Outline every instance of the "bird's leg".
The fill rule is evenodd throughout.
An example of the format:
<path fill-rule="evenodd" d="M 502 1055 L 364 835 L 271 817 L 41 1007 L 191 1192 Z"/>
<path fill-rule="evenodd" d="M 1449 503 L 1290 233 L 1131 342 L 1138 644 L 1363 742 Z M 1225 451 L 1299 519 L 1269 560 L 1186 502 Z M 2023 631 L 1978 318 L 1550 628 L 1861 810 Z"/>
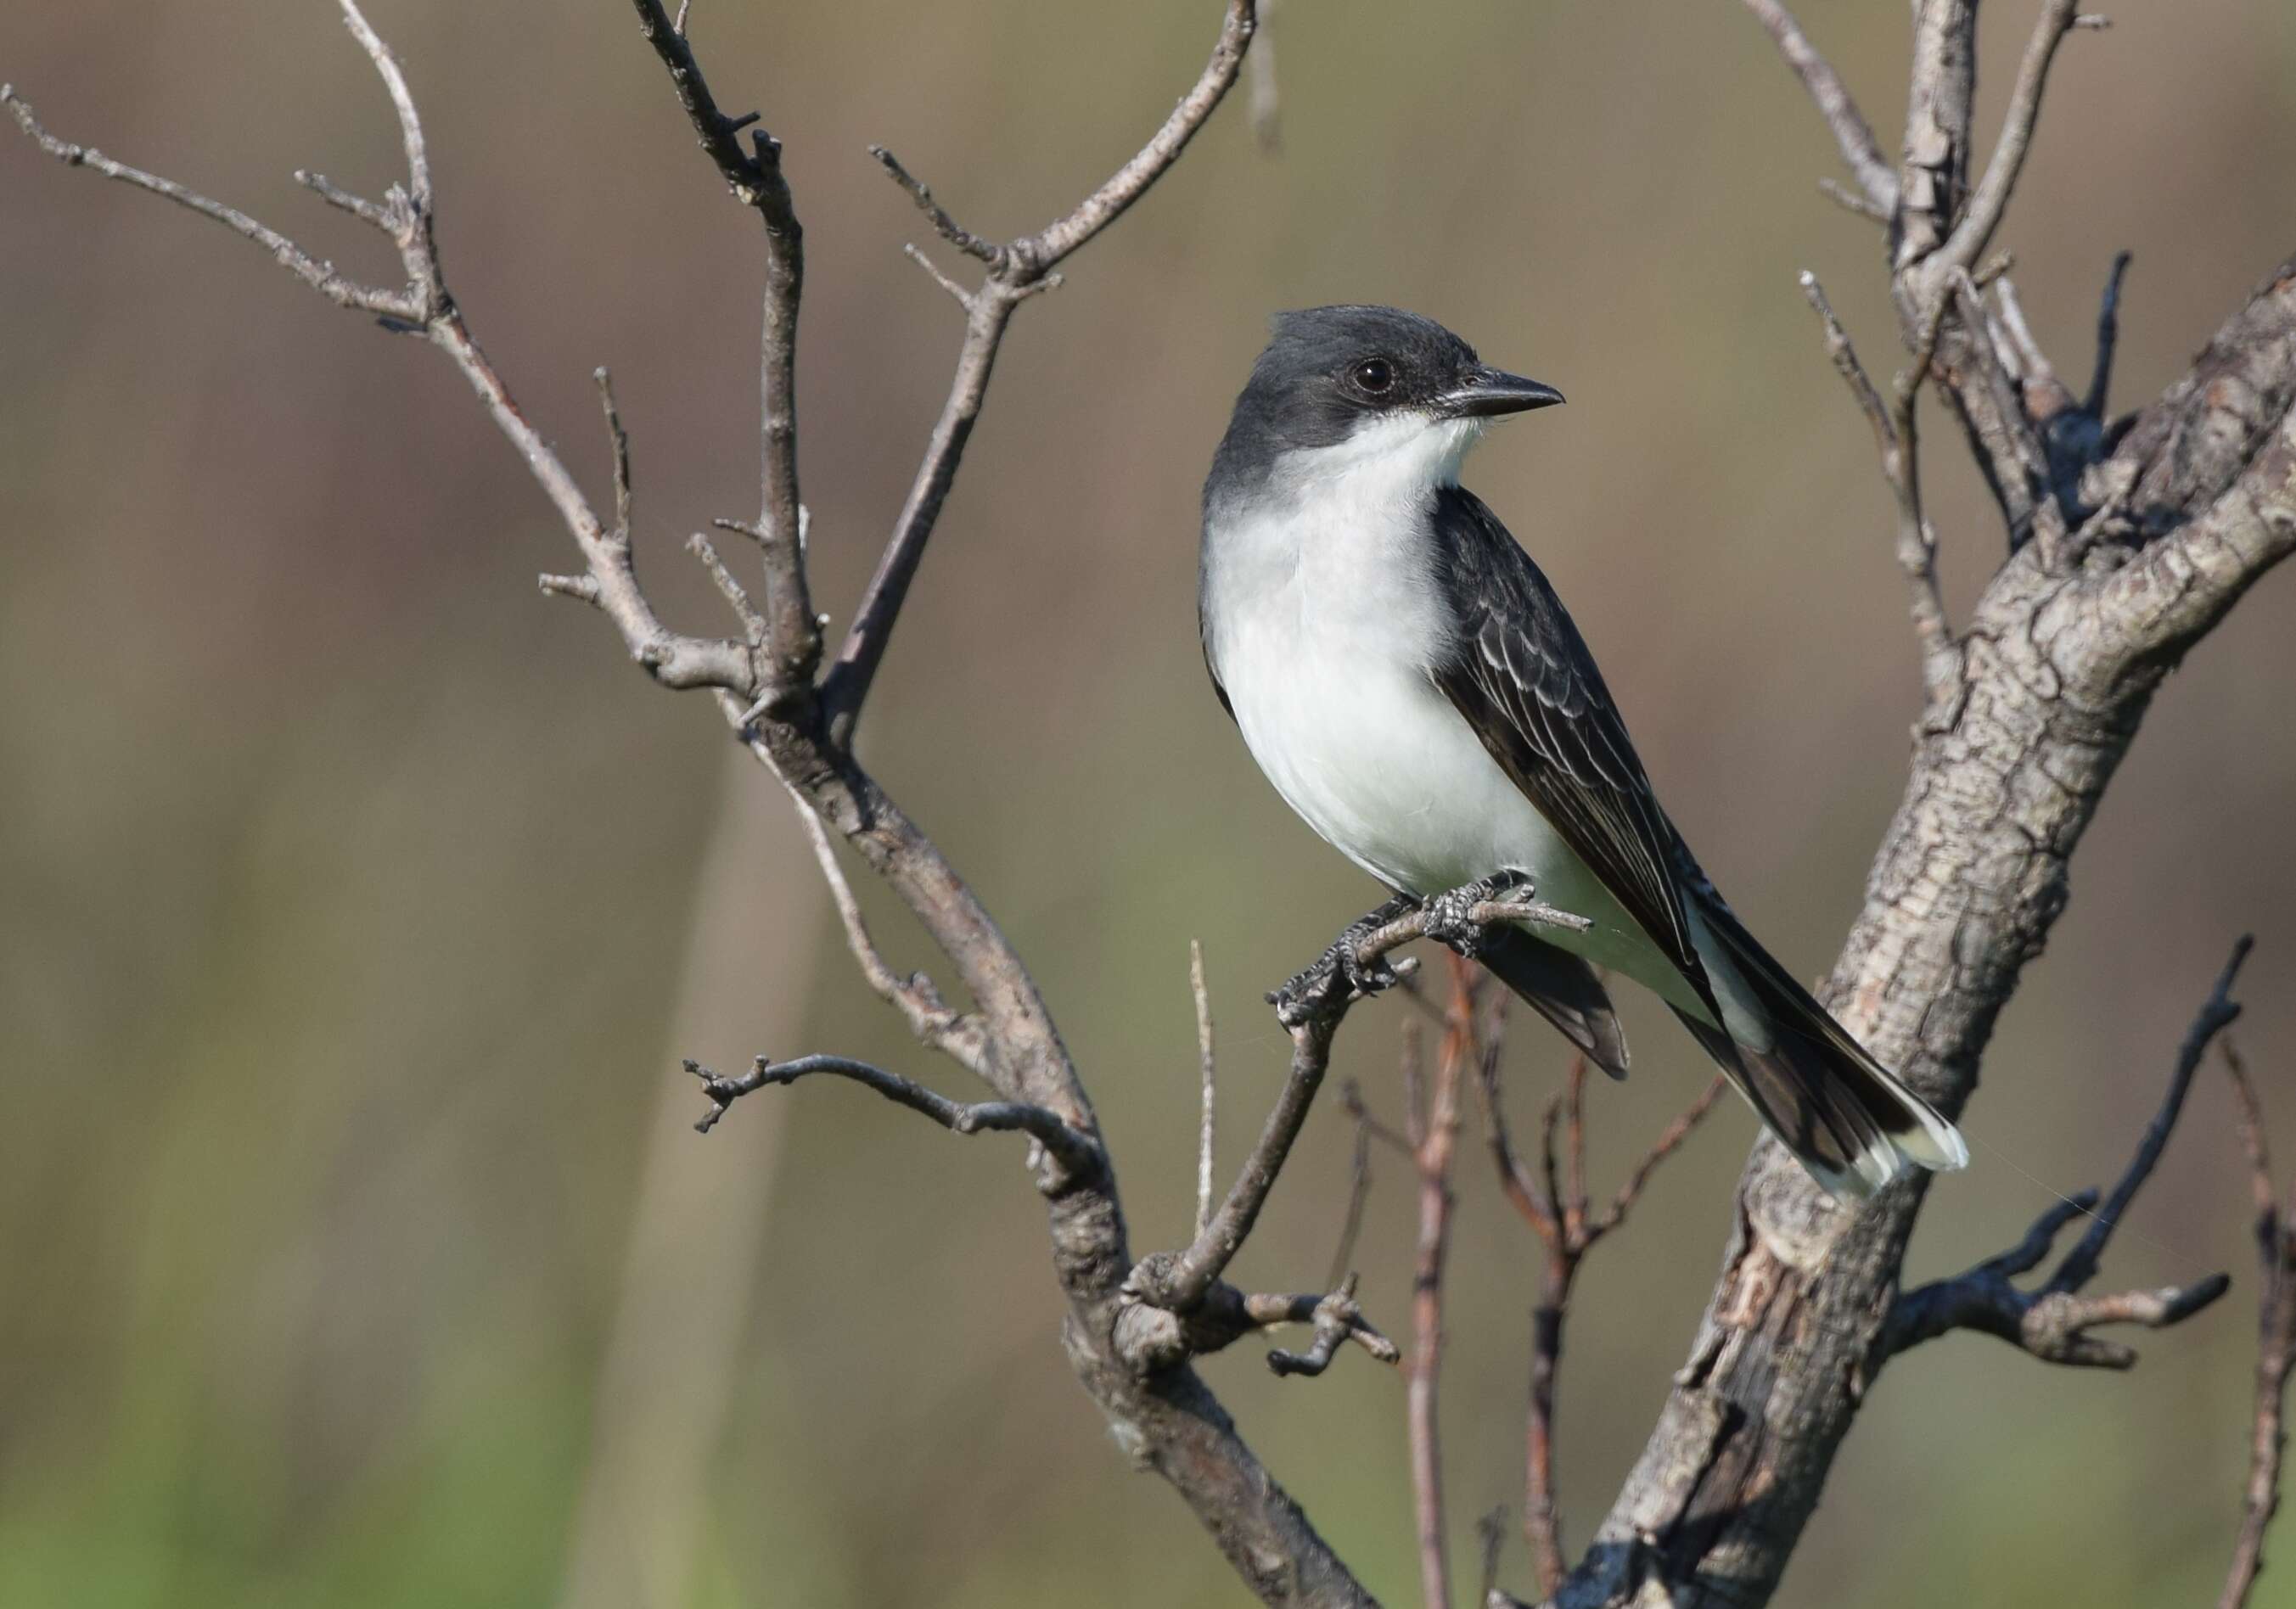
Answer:
<path fill-rule="evenodd" d="M 1510 897 L 1529 898 L 1535 886 L 1528 873 L 1508 869 L 1426 900 L 1424 932 L 1469 960 L 1475 959 L 1486 935 L 1484 926 L 1473 919 L 1472 913 L 1479 905 Z"/>
<path fill-rule="evenodd" d="M 1289 1028 L 1309 1019 L 1318 1009 L 1347 999 L 1374 995 L 1396 984 L 1399 977 L 1382 957 L 1365 965 L 1357 956 L 1362 943 L 1379 929 L 1418 907 L 1416 897 L 1399 894 L 1349 927 L 1317 960 L 1266 996 L 1283 1025 Z"/>

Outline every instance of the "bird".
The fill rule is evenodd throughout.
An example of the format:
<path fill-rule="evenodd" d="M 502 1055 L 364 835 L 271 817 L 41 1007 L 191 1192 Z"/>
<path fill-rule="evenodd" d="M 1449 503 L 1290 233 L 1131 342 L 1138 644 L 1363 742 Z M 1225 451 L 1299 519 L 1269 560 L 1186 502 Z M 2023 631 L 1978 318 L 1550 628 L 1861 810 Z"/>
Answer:
<path fill-rule="evenodd" d="M 1628 1058 L 1604 975 L 1630 978 L 1663 1001 L 1786 1149 L 1838 1200 L 1865 1199 L 1913 1169 L 1958 1170 L 1969 1156 L 1956 1127 L 1876 1060 L 1749 932 L 1708 878 L 1662 807 L 1590 650 L 1547 578 L 1488 506 L 1458 483 L 1463 459 L 1495 420 L 1563 403 L 1554 388 L 1485 364 L 1468 343 L 1435 321 L 1395 307 L 1346 304 L 1279 314 L 1235 404 L 1203 487 L 1198 607 L 1203 655 L 1215 690 L 1268 782 L 1307 824 L 1406 905 L 1462 891 L 1529 886 L 1546 904 L 1587 919 L 1584 931 L 1505 924 L 1483 933 L 1475 957 L 1609 1074 L 1623 1077 Z"/>

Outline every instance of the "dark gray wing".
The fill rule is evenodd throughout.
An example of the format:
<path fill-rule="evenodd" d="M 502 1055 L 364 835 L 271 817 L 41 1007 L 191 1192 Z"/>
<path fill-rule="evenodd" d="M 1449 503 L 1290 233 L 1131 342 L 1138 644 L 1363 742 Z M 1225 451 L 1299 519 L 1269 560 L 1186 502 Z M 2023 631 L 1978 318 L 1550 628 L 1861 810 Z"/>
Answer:
<path fill-rule="evenodd" d="M 1546 579 L 1488 508 L 1470 493 L 1452 486 L 1439 491 L 1434 512 L 1438 584 L 1447 594 L 1457 633 L 1430 673 L 1495 759 L 1672 962 L 1705 992 L 1706 976 L 1690 940 L 1676 871 L 1687 854 L 1661 809 L 1589 650 Z"/>
<path fill-rule="evenodd" d="M 1629 1064 L 1626 1040 L 1601 978 L 1587 962 L 1517 927 L 1505 927 L 1487 935 L 1476 953 L 1483 966 L 1538 1011 L 1603 1071 L 1615 1079 L 1624 1079 Z"/>

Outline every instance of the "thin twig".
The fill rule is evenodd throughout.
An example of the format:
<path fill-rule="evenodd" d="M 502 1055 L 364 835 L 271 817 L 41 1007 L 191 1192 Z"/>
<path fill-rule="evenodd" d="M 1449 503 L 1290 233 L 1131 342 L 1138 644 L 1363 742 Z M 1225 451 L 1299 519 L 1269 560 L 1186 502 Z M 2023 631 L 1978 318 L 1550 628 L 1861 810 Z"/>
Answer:
<path fill-rule="evenodd" d="M 687 548 L 702 565 L 720 595 L 743 626 L 745 639 L 753 649 L 762 648 L 768 625 L 750 600 L 747 592 L 723 560 L 705 533 L 696 532 L 688 536 Z"/>
<path fill-rule="evenodd" d="M 2278 1507 L 2285 1440 L 2284 1399 L 2292 1370 L 2296 1368 L 2296 1197 L 2283 1207 L 2272 1172 L 2260 1101 L 2234 1042 L 2227 1034 L 2219 1048 L 2236 1097 L 2238 1131 L 2249 1165 L 2260 1276 L 2258 1322 L 2259 1354 L 2255 1371 L 2249 1468 L 2243 1490 L 2242 1523 L 2218 1609 L 2243 1609 L 2263 1567 L 2263 1543 Z"/>
<path fill-rule="evenodd" d="M 2059 44 L 2077 23 L 2077 0 L 2046 0 L 2015 79 L 1999 138 L 1962 217 L 1937 254 L 1946 266 L 1970 267 L 1985 250 L 2006 208 L 2031 143 L 2051 64 Z"/>
<path fill-rule="evenodd" d="M 871 144 L 867 151 L 928 218 L 943 239 L 965 254 L 993 266 L 998 263 L 1003 248 L 964 228 L 934 198 L 929 187 L 908 172 L 890 151 L 882 145 Z"/>
<path fill-rule="evenodd" d="M 2228 994 L 2253 941 L 2243 935 L 2191 1025 L 2176 1057 L 2167 1093 L 2119 1183 L 2090 1220 L 2090 1227 L 2047 1279 L 2032 1290 L 2020 1289 L 2011 1279 L 2044 1262 L 2057 1234 L 2076 1217 L 2088 1214 L 2095 1192 L 2051 1205 L 2017 1246 L 1962 1273 L 1901 1294 L 1892 1308 L 1880 1344 L 1880 1360 L 1957 1329 L 1972 1329 L 1997 1335 L 2044 1361 L 2124 1370 L 2137 1361 L 2134 1349 L 2091 1332 L 2107 1324 L 2135 1323 L 2156 1328 L 2172 1326 L 2209 1306 L 2228 1289 L 2229 1278 L 2220 1272 L 2185 1286 L 2087 1296 L 2079 1294 L 2099 1270 L 2102 1255 L 2130 1203 L 2157 1163 L 2178 1118 L 2194 1074 L 2212 1041 L 2241 1014 Z"/>
<path fill-rule="evenodd" d="M 398 228 L 398 223 L 388 208 L 351 192 L 336 184 L 324 174 L 299 168 L 291 175 L 297 182 L 310 189 L 327 203 L 387 233 Z"/>
<path fill-rule="evenodd" d="M 2254 943 L 2253 935 L 2243 935 L 2237 940 L 2210 994 L 2188 1028 L 2177 1057 L 2169 1090 L 2124 1174 L 2046 1288 L 2054 1291 L 2079 1291 L 2095 1275 L 2105 1248 L 2128 1208 L 2157 1163 L 2180 1115 L 2184 1098 L 2211 1041 L 2239 1017 L 2243 1008 L 2228 995 Z"/>
<path fill-rule="evenodd" d="M 977 1020 L 949 1007 L 930 977 L 921 972 L 904 976 L 895 972 L 874 943 L 824 823 L 801 798 L 797 811 L 845 931 L 849 946 L 865 981 L 877 994 L 899 1012 L 919 1041 L 947 1053 L 970 1070 L 986 1076 L 988 1047 Z"/>
<path fill-rule="evenodd" d="M 1885 225 L 1889 224 L 1892 216 L 1890 211 L 1856 191 L 1830 177 L 1822 177 L 1816 182 L 1820 192 L 1843 209 L 1869 221 Z"/>
<path fill-rule="evenodd" d="M 1887 218 L 1895 209 L 1899 184 L 1892 165 L 1883 154 L 1873 129 L 1832 66 L 1809 41 L 1795 18 L 1776 0 L 1746 0 L 1747 4 L 1799 78 L 1833 135 L 1841 155 L 1864 192 L 1869 215 Z"/>
<path fill-rule="evenodd" d="M 2116 252 L 2100 302 L 2096 328 L 2095 353 L 2091 383 L 2082 406 L 2092 418 L 2102 421 L 2105 412 L 2117 341 L 2119 307 L 2123 278 L 2133 257 L 2129 251 Z"/>
<path fill-rule="evenodd" d="M 1443 936 L 1447 942 L 1472 946 L 1476 935 L 1494 925 L 1529 922 L 1579 929 L 1586 919 L 1555 910 L 1525 895 L 1483 900 L 1437 898 L 1390 919 L 1387 906 L 1350 927 L 1317 964 L 1271 997 L 1283 1000 L 1277 1011 L 1293 1040 L 1291 1070 L 1256 1143 L 1206 1229 L 1153 1276 L 1146 1288 L 1149 1301 L 1184 1313 L 1200 1303 L 1248 1237 L 1299 1135 L 1328 1067 L 1332 1039 L 1349 1009 L 1372 984 L 1372 974 L 1390 952 L 1421 936 Z"/>
<path fill-rule="evenodd" d="M 1350 1161 L 1349 1188 L 1341 1231 L 1332 1259 L 1327 1285 L 1335 1287 L 1350 1272 L 1372 1184 L 1369 1151 L 1377 1125 L 1363 1105 L 1359 1085 L 1350 1079 L 1344 1088 L 1344 1105 L 1356 1119 Z M 1406 1056 L 1415 1054 L 1416 1023 L 1406 1022 Z"/>
<path fill-rule="evenodd" d="M 1257 23 L 1255 0 L 1227 0 L 1221 32 L 1197 81 L 1142 150 L 1070 212 L 1035 234 L 989 249 L 990 274 L 966 302 L 966 331 L 948 392 L 900 513 L 822 690 L 833 740 L 848 747 L 928 542 L 937 524 L 983 401 L 1004 331 L 1018 303 L 1057 282 L 1056 266 L 1122 214 L 1166 171 L 1233 86 Z M 925 189 L 887 155 L 879 157 L 939 225 L 947 216 Z M 949 221 L 944 235 L 974 256 L 987 244 Z"/>
<path fill-rule="evenodd" d="M 628 437 L 619 412 L 609 370 L 603 366 L 594 369 L 593 379 L 598 389 L 611 454 L 614 502 L 614 522 L 611 534 L 614 541 L 627 548 L 632 536 L 633 500 Z"/>
<path fill-rule="evenodd" d="M 904 252 L 931 276 L 940 288 L 949 295 L 969 314 L 973 306 L 973 295 L 940 269 L 927 254 L 913 244 L 904 243 Z"/>
<path fill-rule="evenodd" d="M 1533 1310 L 1529 1402 L 1526 1416 L 1523 1525 L 1543 1597 L 1557 1593 L 1567 1572 L 1554 1471 L 1556 1386 L 1570 1296 L 1580 1263 L 1593 1245 L 1622 1223 L 1659 1166 L 1676 1152 L 1714 1106 L 1724 1082 L 1718 1076 L 1658 1137 L 1598 1218 L 1588 1213 L 1584 1177 L 1584 1058 L 1575 1058 L 1564 1088 L 1546 1107 L 1541 1167 L 1535 1172 L 1516 1149 L 1505 1115 L 1496 1058 L 1488 1057 L 1479 1070 L 1478 1084 L 1492 1159 L 1504 1193 L 1542 1244 L 1540 1282 Z M 1564 1155 L 1558 1158 L 1558 1132 Z"/>
<path fill-rule="evenodd" d="M 172 181 L 114 160 L 94 148 L 69 143 L 55 136 L 37 121 L 30 106 L 9 86 L 0 86 L 0 102 L 8 105 L 20 128 L 46 153 L 69 166 L 78 167 L 160 196 L 212 220 L 264 249 L 278 263 L 336 305 L 414 323 L 420 322 L 423 311 L 406 290 L 387 290 L 346 280 L 330 263 L 314 258 L 295 242 L 245 214 Z"/>
<path fill-rule="evenodd" d="M 809 1074 L 826 1074 L 857 1082 L 890 1100 L 915 1111 L 955 1132 L 1024 1131 L 1074 1174 L 1096 1167 L 1100 1150 L 1093 1137 L 1071 1127 L 1049 1109 L 1022 1102 L 997 1101 L 968 1104 L 953 1101 L 906 1078 L 863 1062 L 832 1055 L 816 1055 L 777 1063 L 759 1055 L 747 1074 L 724 1078 L 690 1058 L 683 1063 L 686 1071 L 702 1081 L 711 1108 L 695 1125 L 698 1131 L 709 1132 L 736 1099 L 769 1086 L 791 1083 Z"/>
<path fill-rule="evenodd" d="M 667 16 L 659 0 L 634 0 L 642 34 L 656 52 L 702 148 L 741 203 L 757 212 L 762 225 L 767 255 L 763 278 L 760 347 L 759 510 L 757 526 L 766 578 L 767 694 L 809 683 L 823 651 L 821 626 L 810 600 L 800 530 L 802 505 L 798 476 L 795 390 L 795 349 L 803 282 L 803 233 L 783 167 L 781 143 L 761 129 L 749 128 L 756 117 L 729 117 L 718 107 L 682 27 Z"/>
<path fill-rule="evenodd" d="M 1622 1183 L 1604 1213 L 1587 1224 L 1586 1244 L 1589 1246 L 1621 1225 L 1639 1198 L 1657 1168 L 1678 1149 L 1714 1106 L 1726 1087 L 1726 1081 L 1718 1074 L 1710 1082 L 1703 1093 L 1669 1123 Z"/>
<path fill-rule="evenodd" d="M 1192 937 L 1190 978 L 1195 1009 L 1201 1087 L 1194 1235 L 1200 1238 L 1207 1230 L 1211 1216 L 1216 1153 L 1217 1076 L 1213 1024 L 1201 942 Z M 1335 1273 L 1331 1285 L 1338 1286 L 1340 1275 Z"/>
<path fill-rule="evenodd" d="M 1919 387 L 1933 359 L 1939 324 L 1933 318 L 1919 340 L 1914 370 L 1898 387 L 1895 408 L 1887 405 L 1868 375 L 1816 275 L 1805 270 L 1800 276 L 1800 289 L 1821 320 L 1828 358 L 1843 379 L 1874 434 L 1884 477 L 1898 509 L 1895 553 L 1908 586 L 1908 609 L 1921 653 L 1924 689 L 1933 705 L 1946 698 L 1959 670 L 1960 654 L 1946 610 L 1936 559 L 1936 542 L 1923 509 L 1915 408 Z"/>
<path fill-rule="evenodd" d="M 1477 1025 L 1476 969 L 1460 957 L 1450 961 L 1451 989 L 1448 1022 L 1423 1103 L 1406 1097 L 1418 1180 L 1418 1228 L 1414 1262 L 1413 1345 L 1407 1362 L 1406 1410 L 1422 1592 L 1426 1609 L 1448 1609 L 1449 1591 L 1439 1435 L 1439 1392 L 1443 1339 L 1444 1280 L 1455 1198 L 1450 1174 L 1461 1119 L 1460 1086 L 1469 1066 L 1484 1062 Z"/>

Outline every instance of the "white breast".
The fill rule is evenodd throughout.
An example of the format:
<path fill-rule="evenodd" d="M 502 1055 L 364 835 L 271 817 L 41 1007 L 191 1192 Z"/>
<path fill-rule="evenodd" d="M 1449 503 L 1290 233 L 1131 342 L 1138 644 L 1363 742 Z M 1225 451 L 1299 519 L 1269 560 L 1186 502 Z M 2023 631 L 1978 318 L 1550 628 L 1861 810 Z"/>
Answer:
<path fill-rule="evenodd" d="M 1281 796 L 1321 836 L 1382 882 L 1414 894 L 1439 893 L 1506 869 L 1528 872 L 1546 901 L 1595 920 L 1586 935 L 1541 935 L 1690 1006 L 1696 995 L 1493 759 L 1425 669 L 1445 631 L 1439 598 L 1428 570 L 1425 502 L 1436 483 L 1423 464 L 1400 476 L 1378 458 L 1359 454 L 1328 475 L 1297 474 L 1277 496 L 1253 499 L 1246 510 L 1212 510 L 1204 596 L 1210 656 L 1248 747 Z"/>

